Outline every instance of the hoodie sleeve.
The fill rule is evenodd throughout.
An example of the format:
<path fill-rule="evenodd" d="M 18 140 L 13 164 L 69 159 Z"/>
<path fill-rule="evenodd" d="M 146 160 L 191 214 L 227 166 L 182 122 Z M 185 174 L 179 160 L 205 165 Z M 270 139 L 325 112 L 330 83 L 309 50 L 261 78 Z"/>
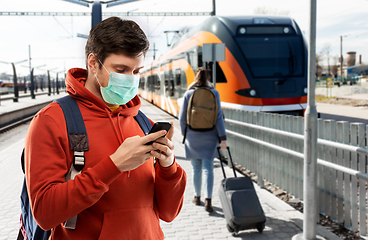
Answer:
<path fill-rule="evenodd" d="M 81 174 L 77 175 L 74 180 L 65 181 L 65 176 L 69 170 L 71 163 L 70 148 L 66 131 L 64 126 L 60 124 L 64 120 L 61 109 L 54 108 L 52 116 L 59 116 L 59 118 L 53 118 L 49 115 L 45 114 L 45 110 L 41 110 L 32 121 L 27 134 L 25 146 L 25 159 L 26 181 L 29 193 L 31 205 L 34 215 L 36 221 L 43 229 L 48 230 L 60 224 L 81 212 L 95 203 L 109 190 L 109 186 L 120 174 L 120 172 L 113 163 L 109 157 L 102 159 L 100 163 L 91 168 L 83 170 Z"/>
<path fill-rule="evenodd" d="M 158 209 L 160 219 L 164 221 L 169 222 L 173 221 L 180 211 L 182 207 L 183 203 L 184 193 L 186 185 L 187 180 L 185 171 L 182 168 L 176 161 L 169 167 L 165 168 L 156 163 L 155 197 Z"/>

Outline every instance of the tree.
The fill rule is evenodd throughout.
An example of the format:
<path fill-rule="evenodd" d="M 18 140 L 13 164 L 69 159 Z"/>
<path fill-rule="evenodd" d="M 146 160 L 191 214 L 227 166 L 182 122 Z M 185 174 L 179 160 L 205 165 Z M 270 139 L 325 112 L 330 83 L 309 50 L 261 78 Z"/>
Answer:
<path fill-rule="evenodd" d="M 328 70 L 327 75 L 328 76 L 330 76 L 331 75 L 330 60 L 331 45 L 328 43 L 326 43 L 322 49 L 320 55 L 321 53 L 322 57 L 325 57 L 327 61 Z"/>
<path fill-rule="evenodd" d="M 333 56 L 332 59 L 332 63 L 333 63 L 331 67 L 331 74 L 335 77 L 336 77 L 338 73 L 338 69 L 340 66 L 339 57 L 337 56 Z"/>
<path fill-rule="evenodd" d="M 254 14 L 258 14 L 271 15 L 276 15 L 289 16 L 290 12 L 291 11 L 285 10 L 279 10 L 274 8 L 268 7 L 258 7 L 254 10 Z"/>
<path fill-rule="evenodd" d="M 323 55 L 321 53 L 317 53 L 319 54 L 316 54 L 316 73 L 317 77 L 320 77 L 322 74 L 322 66 L 320 64 L 323 59 Z"/>

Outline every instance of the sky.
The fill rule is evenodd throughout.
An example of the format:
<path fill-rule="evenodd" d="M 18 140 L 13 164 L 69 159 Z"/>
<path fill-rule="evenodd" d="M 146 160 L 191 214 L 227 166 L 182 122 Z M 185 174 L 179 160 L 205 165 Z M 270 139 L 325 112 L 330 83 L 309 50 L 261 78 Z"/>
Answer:
<path fill-rule="evenodd" d="M 26 61 L 16 65 L 18 76 L 29 75 L 29 51 L 31 58 L 31 66 L 35 68 L 35 74 L 44 74 L 48 69 L 54 75 L 74 67 L 85 68 L 84 48 L 87 40 L 77 37 L 77 33 L 88 35 L 91 25 L 91 16 L 6 16 L 0 15 L 0 30 L 1 34 L 0 43 L 0 73 L 12 74 L 12 66 L 1 62 L 15 62 Z M 317 15 L 316 52 L 320 53 L 323 49 L 329 49 L 330 64 L 334 63 L 333 57 L 337 58 L 340 54 L 340 36 L 343 36 L 343 55 L 346 59 L 346 52 L 355 51 L 358 59 L 362 54 L 362 62 L 368 64 L 368 22 L 366 18 L 368 11 L 368 0 L 317 0 Z M 223 16 L 255 15 L 256 9 L 264 8 L 272 14 L 279 13 L 287 14 L 296 21 L 308 40 L 310 17 L 309 8 L 310 0 L 216 0 L 216 15 Z M 151 49 L 146 56 L 146 64 L 153 59 L 153 46 L 157 49 L 156 57 L 168 50 L 165 30 L 178 30 L 184 27 L 191 27 L 196 25 L 207 18 L 202 16 L 182 17 L 153 17 L 128 17 L 140 25 L 150 40 Z M 212 11 L 212 0 L 142 0 L 137 2 L 106 8 L 104 4 L 101 11 L 106 12 L 208 12 Z M 0 12 L 91 12 L 91 7 L 86 7 L 60 0 L 0 0 Z M 324 57 L 324 63 L 328 62 Z"/>

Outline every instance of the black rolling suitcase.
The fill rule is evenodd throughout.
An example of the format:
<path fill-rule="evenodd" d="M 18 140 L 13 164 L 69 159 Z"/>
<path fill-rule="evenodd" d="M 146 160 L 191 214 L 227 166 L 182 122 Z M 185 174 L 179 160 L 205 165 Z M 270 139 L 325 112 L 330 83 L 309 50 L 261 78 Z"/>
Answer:
<path fill-rule="evenodd" d="M 266 218 L 253 185 L 252 180 L 248 177 L 237 177 L 236 174 L 231 156 L 229 146 L 228 151 L 232 167 L 233 165 L 234 178 L 226 178 L 226 176 L 222 161 L 223 157 L 220 152 L 218 147 L 219 156 L 224 178 L 221 183 L 219 191 L 219 196 L 225 217 L 228 231 L 237 234 L 240 230 L 255 229 L 262 233 L 265 226 Z"/>

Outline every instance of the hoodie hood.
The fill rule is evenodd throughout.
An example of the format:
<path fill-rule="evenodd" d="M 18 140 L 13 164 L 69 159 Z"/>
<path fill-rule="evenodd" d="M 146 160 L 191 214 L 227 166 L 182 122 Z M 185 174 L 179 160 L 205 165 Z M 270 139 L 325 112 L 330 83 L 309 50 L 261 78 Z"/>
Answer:
<path fill-rule="evenodd" d="M 65 80 L 66 88 L 67 93 L 76 99 L 80 100 L 82 104 L 86 105 L 89 108 L 96 111 L 101 112 L 111 111 L 109 107 L 101 100 L 86 88 L 85 89 L 85 85 L 87 78 L 87 70 L 79 68 L 73 68 L 67 71 L 67 75 Z M 141 105 L 141 102 L 137 94 L 133 99 L 126 104 L 121 106 L 116 110 L 112 112 L 115 114 L 119 114 L 126 117 L 131 116 L 136 116 Z"/>

